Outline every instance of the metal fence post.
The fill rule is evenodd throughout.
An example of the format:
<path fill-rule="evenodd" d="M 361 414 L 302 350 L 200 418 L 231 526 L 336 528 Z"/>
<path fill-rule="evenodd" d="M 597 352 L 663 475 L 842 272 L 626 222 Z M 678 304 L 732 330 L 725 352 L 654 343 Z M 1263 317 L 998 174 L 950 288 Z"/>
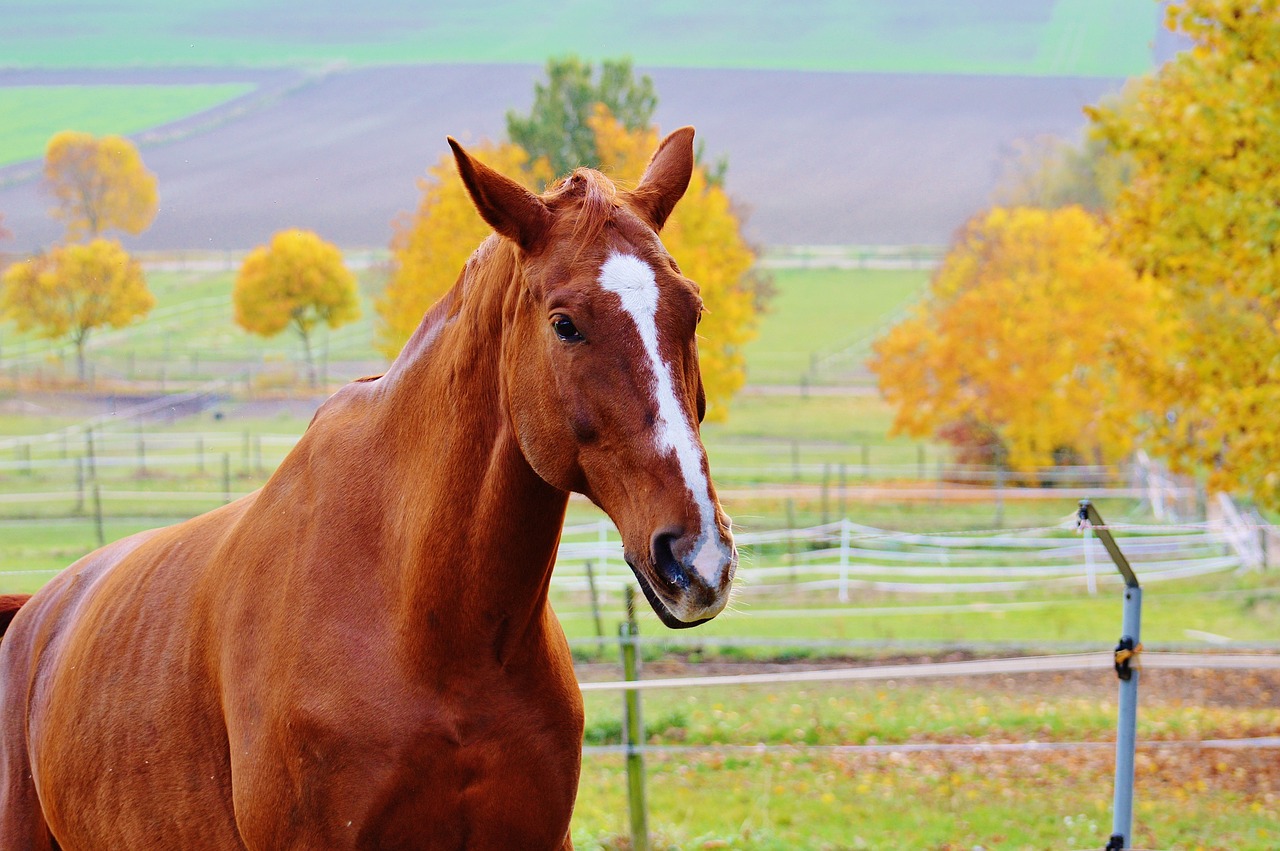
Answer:
<path fill-rule="evenodd" d="M 1125 588 L 1121 637 L 1115 651 L 1115 670 L 1120 681 L 1112 833 L 1104 851 L 1120 851 L 1131 847 L 1136 739 L 1136 717 L 1140 671 L 1136 663 L 1142 648 L 1140 637 L 1142 592 L 1135 574 L 1096 509 L 1089 500 L 1081 500 L 1078 518 L 1081 525 L 1091 527 L 1108 552 L 1125 582 Z"/>
<path fill-rule="evenodd" d="M 624 719 L 623 730 L 628 789 L 628 800 L 632 849 L 636 851 L 649 851 L 643 756 L 641 749 L 644 739 L 644 734 L 639 691 L 627 689 L 624 693 Z M 619 625 L 619 639 L 625 678 L 628 682 L 638 680 L 639 661 L 637 651 L 638 636 L 639 632 L 634 613 L 634 594 L 629 584 L 626 592 L 627 608 L 627 621 Z"/>

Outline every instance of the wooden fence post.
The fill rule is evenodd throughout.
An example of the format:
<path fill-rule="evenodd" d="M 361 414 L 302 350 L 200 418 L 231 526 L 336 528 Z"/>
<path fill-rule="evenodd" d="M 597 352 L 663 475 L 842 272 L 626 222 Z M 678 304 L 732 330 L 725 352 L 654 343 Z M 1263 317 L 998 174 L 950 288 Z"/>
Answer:
<path fill-rule="evenodd" d="M 644 734 L 639 691 L 627 689 L 624 693 L 624 716 L 623 733 L 626 746 L 626 765 L 628 788 L 628 798 L 632 851 L 649 851 L 643 756 L 641 749 L 644 741 Z M 639 661 L 637 657 L 638 629 L 634 613 L 634 594 L 630 585 L 627 585 L 627 621 L 619 625 L 619 639 L 624 671 L 624 679 L 630 682 L 638 680 Z"/>

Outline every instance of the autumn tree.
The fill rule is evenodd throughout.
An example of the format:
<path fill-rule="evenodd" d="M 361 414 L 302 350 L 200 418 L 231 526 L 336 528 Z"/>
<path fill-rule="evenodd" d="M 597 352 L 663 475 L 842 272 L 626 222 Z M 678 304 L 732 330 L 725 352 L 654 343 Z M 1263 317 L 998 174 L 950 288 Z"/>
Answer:
<path fill-rule="evenodd" d="M 1212 489 L 1243 489 L 1271 507 L 1280 506 L 1280 296 L 1280 86 L 1280 8 L 1274 0 L 1186 0 L 1169 7 L 1168 25 L 1189 34 L 1195 44 L 1152 74 L 1134 81 L 1119 98 L 1090 110 L 1097 135 L 1134 162 L 1134 177 L 1118 198 L 1112 221 L 1122 250 L 1141 274 L 1155 278 L 1164 289 L 1180 330 L 1176 342 L 1152 367 L 1149 378 L 1156 400 L 1156 449 L 1181 469 L 1209 471 Z"/>
<path fill-rule="evenodd" d="M 1077 143 L 1053 135 L 1015 141 L 1001 163 L 1001 170 L 992 198 L 994 206 L 1055 208 L 1078 205 L 1096 214 L 1112 209 L 1121 190 L 1130 178 L 1130 158 L 1112 150 L 1104 140 L 1090 134 Z"/>
<path fill-rule="evenodd" d="M 707 399 L 707 417 L 713 421 L 725 419 L 730 399 L 746 381 L 745 345 L 756 336 L 760 315 L 772 293 L 770 282 L 754 271 L 755 255 L 742 233 L 742 223 L 721 183 L 713 179 L 706 165 L 696 165 L 688 190 L 661 232 L 662 241 L 685 275 L 697 283 L 707 311 L 699 327 L 699 358 Z M 598 104 L 588 122 L 594 133 L 601 168 L 623 186 L 637 183 L 660 137 L 655 127 L 631 131 L 615 118 L 604 104 Z"/>
<path fill-rule="evenodd" d="M 289 327 L 297 333 L 303 345 L 310 387 L 318 384 L 312 349 L 312 333 L 320 323 L 335 328 L 355 320 L 360 314 L 356 278 L 344 265 L 341 251 L 312 232 L 294 229 L 276 233 L 269 245 L 257 247 L 245 258 L 236 280 L 233 292 L 235 321 L 249 332 L 264 336 L 274 336 Z"/>
<path fill-rule="evenodd" d="M 382 321 L 374 345 L 389 358 L 394 358 L 415 329 L 428 308 L 453 285 L 471 253 L 492 232 L 477 211 L 457 173 L 454 157 L 447 152 L 428 171 L 428 176 L 418 182 L 422 197 L 415 215 L 398 219 L 393 225 L 392 254 L 392 272 L 384 293 L 375 306 Z M 482 144 L 473 147 L 472 153 L 484 163 L 533 190 L 551 176 L 543 163 L 530 165 L 528 156 L 519 146 Z"/>
<path fill-rule="evenodd" d="M 53 216 L 65 223 L 68 241 L 95 237 L 108 230 L 118 230 L 137 235 L 150 226 L 157 209 L 157 182 L 154 174 L 147 170 L 136 147 L 128 140 L 119 136 L 96 137 L 88 133 L 65 131 L 53 136 L 46 149 L 44 172 L 45 184 L 56 200 Z"/>
<path fill-rule="evenodd" d="M 516 143 L 477 146 L 474 153 L 487 164 L 534 191 L 581 164 L 598 167 L 624 188 L 637 183 L 659 140 L 658 130 L 648 122 L 657 101 L 648 77 L 635 82 L 629 61 L 604 62 L 599 82 L 593 82 L 591 66 L 569 58 L 548 63 L 548 83 L 538 85 L 533 113 L 528 118 L 507 115 L 512 140 L 529 144 L 531 151 Z M 724 162 L 710 168 L 698 161 L 687 192 L 662 230 L 662 240 L 687 276 L 699 284 L 706 309 L 700 328 L 699 348 L 709 419 L 724 419 L 729 400 L 745 381 L 744 345 L 755 336 L 759 315 L 772 292 L 769 281 L 754 270 L 755 254 L 743 238 L 741 221 L 723 187 Z M 393 273 L 377 309 L 382 320 L 376 344 L 387 357 L 394 357 L 416 328 L 427 308 L 453 285 L 471 252 L 491 231 L 477 213 L 456 172 L 452 156 L 445 155 L 430 170 L 420 185 L 423 195 L 416 214 L 397 222 L 392 243 Z"/>
<path fill-rule="evenodd" d="M 603 104 L 623 127 L 633 132 L 649 128 L 657 99 L 651 78 L 646 75 L 636 80 L 630 59 L 604 60 L 597 80 L 592 64 L 571 57 L 549 59 L 546 68 L 547 82 L 536 82 L 534 102 L 527 117 L 510 110 L 506 117 L 509 140 L 524 149 L 532 160 L 546 159 L 550 179 L 564 175 L 579 166 L 597 167 L 603 162 L 590 121 L 597 104 Z"/>
<path fill-rule="evenodd" d="M 50 252 L 16 263 L 8 268 L 1 279 L 0 312 L 12 320 L 21 331 L 33 330 L 50 340 L 68 337 L 76 348 L 78 375 L 82 382 L 86 376 L 85 347 L 91 333 L 101 327 L 123 327 L 149 312 L 155 301 L 146 284 L 141 266 L 115 241 L 99 238 L 85 244 L 74 244 L 54 248 Z"/>
<path fill-rule="evenodd" d="M 974 451 L 967 441 L 993 441 L 989 457 L 1018 471 L 1077 457 L 1104 463 L 1122 458 L 1134 445 L 1144 398 L 1142 379 L 1129 366 L 1162 347 L 1165 333 L 1158 290 L 1149 277 L 1136 274 L 1124 259 L 1108 249 L 1104 227 L 1086 211 L 1074 206 L 1052 211 L 1032 208 L 994 209 L 970 221 L 934 276 L 925 300 L 874 345 L 871 367 L 878 375 L 882 394 L 896 409 L 894 431 L 916 437 L 939 436 Z"/>

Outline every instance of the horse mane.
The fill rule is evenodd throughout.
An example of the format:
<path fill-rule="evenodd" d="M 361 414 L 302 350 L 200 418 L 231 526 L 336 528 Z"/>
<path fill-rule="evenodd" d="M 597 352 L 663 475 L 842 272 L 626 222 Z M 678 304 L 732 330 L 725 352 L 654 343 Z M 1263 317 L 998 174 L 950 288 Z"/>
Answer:
<path fill-rule="evenodd" d="M 29 600 L 31 595 L 17 594 L 2 594 L 0 598 L 0 637 L 6 632 L 10 623 L 21 607 Z"/>

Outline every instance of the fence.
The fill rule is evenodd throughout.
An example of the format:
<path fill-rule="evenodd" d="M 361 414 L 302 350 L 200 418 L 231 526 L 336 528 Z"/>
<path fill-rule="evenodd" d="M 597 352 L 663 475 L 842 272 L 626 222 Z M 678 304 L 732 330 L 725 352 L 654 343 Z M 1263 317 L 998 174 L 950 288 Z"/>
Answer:
<path fill-rule="evenodd" d="M 624 692 L 622 731 L 625 743 L 612 751 L 625 754 L 632 849 L 647 851 L 649 844 L 643 756 L 647 753 L 720 749 L 716 746 L 667 746 L 657 749 L 646 746 L 640 693 L 653 690 L 798 683 L 892 680 L 998 674 L 1003 677 L 1029 673 L 1114 669 L 1120 683 L 1112 833 L 1106 846 L 1109 851 L 1131 848 L 1136 746 L 1136 722 L 1139 664 L 1147 669 L 1209 667 L 1217 669 L 1280 669 L 1280 655 L 1206 655 L 1144 652 L 1140 639 L 1142 590 L 1128 561 L 1090 501 L 1082 499 L 1077 517 L 1078 526 L 1097 532 L 1097 540 L 1114 563 L 1125 584 L 1121 639 L 1113 652 L 940 663 L 840 668 L 798 672 L 773 672 L 744 675 L 640 680 L 638 630 L 634 615 L 634 598 L 629 585 L 626 590 L 627 621 L 619 627 L 619 642 L 625 679 L 621 681 L 580 683 L 583 693 L 607 690 Z M 1236 740 L 1177 742 L 1178 746 L 1246 748 L 1280 748 L 1280 737 L 1253 737 Z M 938 749 L 940 745 L 928 744 L 921 746 L 876 746 L 876 750 Z M 738 750 L 761 754 L 778 747 L 759 744 Z M 812 752 L 814 746 L 786 745 L 787 752 Z M 856 752 L 867 746 L 834 746 L 844 753 Z M 1074 742 L 1066 746 L 1111 746 L 1107 743 Z M 986 744 L 958 746 L 969 750 L 990 749 Z M 822 750 L 835 753 L 831 745 Z"/>

